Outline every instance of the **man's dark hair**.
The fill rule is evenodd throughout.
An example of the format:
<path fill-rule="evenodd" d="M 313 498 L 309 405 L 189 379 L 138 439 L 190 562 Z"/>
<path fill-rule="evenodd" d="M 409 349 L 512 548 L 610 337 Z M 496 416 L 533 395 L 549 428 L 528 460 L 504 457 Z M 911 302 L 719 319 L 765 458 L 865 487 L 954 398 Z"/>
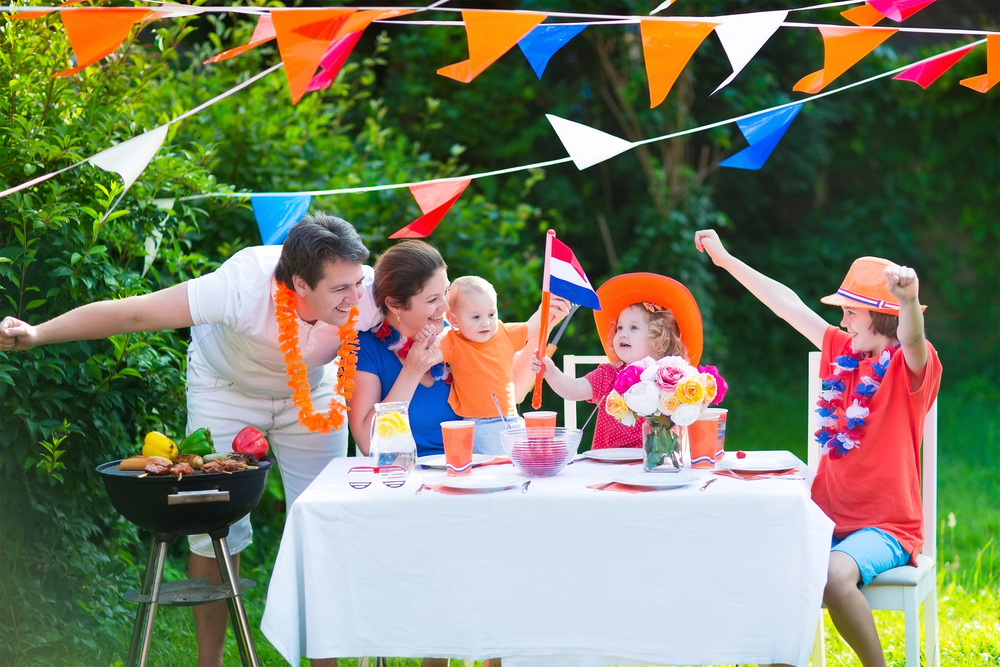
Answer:
<path fill-rule="evenodd" d="M 885 336 L 895 340 L 899 317 L 898 316 L 874 311 L 870 311 L 871 319 L 871 324 L 870 328 L 873 333 Z"/>
<path fill-rule="evenodd" d="M 308 214 L 291 229 L 283 244 L 280 258 L 275 269 L 275 279 L 294 290 L 293 275 L 302 278 L 313 290 L 323 277 L 326 264 L 341 261 L 362 265 L 368 258 L 370 253 L 351 224 L 340 218 L 322 213 Z"/>

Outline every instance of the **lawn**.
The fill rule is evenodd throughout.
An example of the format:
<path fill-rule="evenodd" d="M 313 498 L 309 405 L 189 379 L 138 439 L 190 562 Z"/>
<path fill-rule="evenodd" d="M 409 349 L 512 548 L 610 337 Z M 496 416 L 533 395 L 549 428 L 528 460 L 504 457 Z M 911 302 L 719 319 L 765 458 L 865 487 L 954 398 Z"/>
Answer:
<path fill-rule="evenodd" d="M 997 389 L 973 382 L 941 394 L 940 421 L 938 560 L 939 617 L 942 664 L 949 667 L 1000 666 L 1000 435 Z M 195 665 L 195 641 L 191 612 L 182 608 L 161 608 L 157 615 L 151 662 L 156 665 Z M 270 567 L 276 553 L 276 545 L 255 545 L 245 553 L 243 575 L 259 582 L 259 586 L 244 596 L 261 665 L 284 665 L 284 661 L 258 629 L 264 606 Z M 889 665 L 903 665 L 905 647 L 902 612 L 875 612 L 876 621 Z M 123 617 L 118 645 L 103 647 L 99 654 L 66 656 L 64 662 L 51 660 L 48 664 L 108 666 L 123 665 L 132 619 Z M 801 441 L 793 426 L 786 432 L 777 432 L 763 424 L 737 425 L 735 419 L 730 432 L 731 440 L 745 443 L 790 442 Z M 826 649 L 829 666 L 860 664 L 826 618 Z M 183 579 L 186 556 L 179 547 L 170 555 L 168 579 Z M 228 641 L 226 664 L 238 665 L 240 660 L 233 640 Z M 390 665 L 417 667 L 419 660 L 390 660 Z M 734 414 L 748 414 L 753 406 L 740 406 Z M 787 409 L 802 410 L 798 402 Z M 794 451 L 804 458 L 804 447 Z M 343 660 L 342 665 L 353 665 L 353 660 Z M 774 445 L 752 447 L 773 449 Z"/>

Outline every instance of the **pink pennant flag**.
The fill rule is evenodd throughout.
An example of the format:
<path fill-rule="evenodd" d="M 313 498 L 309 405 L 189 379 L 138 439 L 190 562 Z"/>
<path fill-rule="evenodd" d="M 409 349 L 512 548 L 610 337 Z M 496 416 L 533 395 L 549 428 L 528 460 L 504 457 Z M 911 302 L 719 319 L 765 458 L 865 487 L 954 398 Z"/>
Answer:
<path fill-rule="evenodd" d="M 355 31 L 335 40 L 320 62 L 321 70 L 310 82 L 306 92 L 312 92 L 328 88 L 332 83 L 361 37 L 363 31 Z"/>
<path fill-rule="evenodd" d="M 956 63 L 977 46 L 973 44 L 959 50 L 945 54 L 913 66 L 898 74 L 892 79 L 913 82 L 926 89 Z"/>
<path fill-rule="evenodd" d="M 388 238 L 424 238 L 430 235 L 437 225 L 454 204 L 471 182 L 471 178 L 456 180 L 415 185 L 409 188 L 420 209 L 424 215 L 393 234 Z"/>
<path fill-rule="evenodd" d="M 867 0 L 867 4 L 883 16 L 895 22 L 902 22 L 929 5 L 936 1 L 934 0 Z"/>

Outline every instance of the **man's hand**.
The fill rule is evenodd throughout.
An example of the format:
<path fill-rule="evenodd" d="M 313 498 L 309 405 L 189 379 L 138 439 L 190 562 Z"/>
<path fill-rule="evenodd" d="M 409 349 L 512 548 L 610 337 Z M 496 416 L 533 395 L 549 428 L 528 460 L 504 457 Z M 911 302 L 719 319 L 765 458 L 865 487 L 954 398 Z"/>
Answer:
<path fill-rule="evenodd" d="M 901 304 L 905 301 L 918 299 L 919 295 L 919 282 L 915 270 L 909 267 L 894 265 L 889 265 L 884 270 L 884 274 L 888 290 Z"/>
<path fill-rule="evenodd" d="M 0 323 L 0 351 L 23 350 L 29 350 L 37 345 L 37 333 L 35 327 L 15 318 L 7 316 Z"/>

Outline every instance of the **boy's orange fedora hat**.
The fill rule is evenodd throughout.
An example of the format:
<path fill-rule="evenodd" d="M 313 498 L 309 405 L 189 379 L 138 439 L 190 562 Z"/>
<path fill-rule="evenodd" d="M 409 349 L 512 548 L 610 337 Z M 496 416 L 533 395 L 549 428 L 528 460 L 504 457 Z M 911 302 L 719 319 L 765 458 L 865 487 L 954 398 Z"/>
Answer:
<path fill-rule="evenodd" d="M 823 304 L 868 310 L 898 316 L 900 306 L 887 287 L 884 269 L 895 264 L 885 259 L 867 256 L 856 259 L 852 264 L 840 288 L 836 293 L 820 299 Z M 926 305 L 921 305 L 921 311 L 926 310 Z"/>
<path fill-rule="evenodd" d="M 694 297 L 686 287 L 672 278 L 652 273 L 632 273 L 617 276 L 610 279 L 597 290 L 603 310 L 594 312 L 595 323 L 606 354 L 614 364 L 619 361 L 607 338 L 608 333 L 622 311 L 632 304 L 650 302 L 668 309 L 672 312 L 677 322 L 683 342 L 687 350 L 689 363 L 696 366 L 700 359 L 703 347 L 703 328 L 701 314 Z"/>

